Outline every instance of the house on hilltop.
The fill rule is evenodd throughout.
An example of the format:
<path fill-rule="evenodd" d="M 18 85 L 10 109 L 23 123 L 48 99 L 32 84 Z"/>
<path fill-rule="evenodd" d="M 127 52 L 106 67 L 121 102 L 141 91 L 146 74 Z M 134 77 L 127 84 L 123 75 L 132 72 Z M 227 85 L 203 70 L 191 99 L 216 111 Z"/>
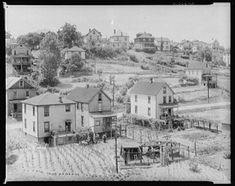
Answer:
<path fill-rule="evenodd" d="M 6 108 L 7 113 L 7 117 L 10 116 L 19 120 L 23 119 L 22 118 L 22 105 L 21 101 L 35 96 L 36 94 L 37 89 L 25 79 L 22 77 L 8 77 L 6 80 L 6 102 L 7 110 Z"/>
<path fill-rule="evenodd" d="M 128 49 L 129 47 L 129 36 L 125 33 L 122 32 L 122 31 L 114 29 L 114 33 L 113 34 L 109 39 L 109 44 L 111 47 L 115 49 L 120 48 Z"/>
<path fill-rule="evenodd" d="M 134 40 L 134 48 L 137 50 L 155 49 L 154 41 L 155 39 L 152 35 L 152 34 L 144 32 L 145 33 L 138 33 L 136 34 L 136 38 Z"/>
<path fill-rule="evenodd" d="M 85 59 L 85 50 L 83 50 L 83 49 L 76 46 L 73 46 L 73 47 L 69 49 L 67 48 L 66 48 L 61 51 L 62 56 L 64 54 L 65 59 L 68 59 L 72 57 L 72 55 L 76 53 L 80 55 L 82 59 Z"/>
<path fill-rule="evenodd" d="M 91 44 L 95 45 L 100 44 L 101 40 L 102 40 L 102 36 L 101 31 L 100 33 L 97 29 L 93 28 L 94 29 L 89 29 L 89 31 L 84 37 L 83 35 L 83 40 L 85 44 Z"/>
<path fill-rule="evenodd" d="M 12 64 L 16 71 L 21 75 L 27 75 L 31 73 L 32 69 L 31 70 L 32 62 L 32 57 L 31 50 L 24 45 L 20 44 L 21 45 L 17 45 L 14 49 L 13 47 L 11 58 L 12 60 Z"/>
<path fill-rule="evenodd" d="M 116 118 L 116 114 L 112 111 L 111 106 L 111 99 L 103 90 L 98 88 L 90 87 L 87 84 L 87 87 L 78 87 L 73 90 L 68 94 L 67 98 L 72 100 L 76 102 L 76 122 L 77 128 L 84 129 L 89 129 L 95 133 L 101 133 L 105 132 L 109 133 L 111 131 L 112 125 L 112 120 Z"/>
<path fill-rule="evenodd" d="M 72 133 L 76 128 L 76 114 L 75 116 L 76 109 L 76 105 L 73 101 L 55 94 L 54 94 L 48 92 L 23 101 L 22 100 L 23 108 L 23 132 L 31 137 L 37 141 L 43 141 L 48 143 L 49 138 L 52 132 L 58 133 L 62 135 L 66 134 L 69 138 L 69 133 Z"/>
<path fill-rule="evenodd" d="M 129 92 L 130 96 L 131 108 L 131 114 L 137 115 L 149 118 L 160 119 L 164 119 L 164 117 L 169 117 L 174 115 L 173 108 L 177 107 L 179 105 L 178 104 L 174 98 L 174 92 L 166 82 L 154 82 L 152 78 L 150 81 L 140 81 L 135 84 L 131 89 Z"/>
<path fill-rule="evenodd" d="M 156 45 L 158 50 L 161 51 L 170 51 L 170 40 L 168 38 L 164 37 L 159 37 L 161 38 L 155 38 L 155 45 Z"/>

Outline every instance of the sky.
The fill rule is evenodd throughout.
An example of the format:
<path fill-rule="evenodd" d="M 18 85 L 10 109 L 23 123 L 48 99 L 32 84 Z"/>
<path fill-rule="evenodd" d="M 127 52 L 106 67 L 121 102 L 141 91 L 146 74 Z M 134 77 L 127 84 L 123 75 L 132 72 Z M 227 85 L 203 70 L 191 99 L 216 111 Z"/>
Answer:
<path fill-rule="evenodd" d="M 5 5 L 5 9 L 6 31 L 8 31 L 15 37 L 31 32 L 48 30 L 56 32 L 67 22 L 76 25 L 77 29 L 84 35 L 88 33 L 89 29 L 95 28 L 102 33 L 102 37 L 109 37 L 113 34 L 113 30 L 116 29 L 120 30 L 126 33 L 130 36 L 130 40 L 132 42 L 138 32 L 146 32 L 150 33 L 155 37 L 167 37 L 171 40 L 179 42 L 185 39 L 190 41 L 195 40 L 201 40 L 209 43 L 216 39 L 226 48 L 230 47 L 230 3 L 218 3 L 210 5 L 176 5 L 126 6 L 43 6 L 29 6 Z"/>

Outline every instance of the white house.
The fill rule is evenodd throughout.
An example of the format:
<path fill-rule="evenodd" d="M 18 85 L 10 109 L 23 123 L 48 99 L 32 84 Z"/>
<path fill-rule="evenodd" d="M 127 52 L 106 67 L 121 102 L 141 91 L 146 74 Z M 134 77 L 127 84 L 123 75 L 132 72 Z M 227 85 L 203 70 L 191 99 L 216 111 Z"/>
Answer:
<path fill-rule="evenodd" d="M 210 69 L 208 64 L 204 62 L 192 61 L 191 60 L 188 64 L 187 68 L 185 70 L 185 74 L 187 77 L 194 78 L 198 79 L 200 85 L 202 82 L 202 75 L 206 73 L 210 73 Z"/>
<path fill-rule="evenodd" d="M 82 59 L 85 59 L 85 50 L 83 50 L 83 49 L 76 46 L 73 46 L 73 47 L 69 49 L 67 48 L 63 49 L 62 52 L 63 53 L 65 54 L 65 59 L 67 59 L 71 58 L 74 53 L 76 53 L 80 55 Z"/>
<path fill-rule="evenodd" d="M 175 99 L 174 98 L 174 93 L 173 91 L 166 82 L 153 82 L 153 80 L 149 80 L 151 81 L 140 81 L 135 84 L 131 89 L 129 92 L 130 96 L 131 106 L 131 114 L 143 116 L 148 118 L 163 119 L 163 115 L 171 116 L 175 113 L 173 113 L 173 108 L 177 107 L 178 105 Z"/>
<path fill-rule="evenodd" d="M 87 87 L 78 87 L 74 89 L 68 94 L 67 98 L 76 102 L 76 127 L 82 130 L 90 130 L 96 133 L 110 132 L 111 130 L 112 120 L 115 120 L 116 116 L 116 115 L 111 109 L 111 99 L 102 89 L 98 88 L 90 87 L 87 84 Z"/>
<path fill-rule="evenodd" d="M 223 54 L 223 61 L 225 62 L 226 66 L 230 66 L 230 53 L 227 52 Z"/>
<path fill-rule="evenodd" d="M 49 93 L 45 93 L 38 96 L 33 97 L 29 99 L 22 101 L 23 121 L 23 132 L 37 141 L 46 141 L 50 135 L 52 131 L 57 132 L 61 132 L 70 133 L 76 129 L 76 104 L 72 101 L 58 95 Z"/>

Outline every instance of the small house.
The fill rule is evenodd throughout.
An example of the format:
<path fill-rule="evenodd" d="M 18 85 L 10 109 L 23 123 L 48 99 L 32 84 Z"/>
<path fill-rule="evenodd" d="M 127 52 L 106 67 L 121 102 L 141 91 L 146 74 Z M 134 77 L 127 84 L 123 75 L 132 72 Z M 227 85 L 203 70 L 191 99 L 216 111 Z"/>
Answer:
<path fill-rule="evenodd" d="M 23 77 L 8 77 L 6 80 L 6 102 L 7 110 L 6 108 L 7 113 L 7 117 L 10 116 L 19 120 L 23 119 L 22 118 L 22 105 L 21 101 L 32 97 L 36 96 L 36 93 L 37 89 Z"/>
<path fill-rule="evenodd" d="M 41 141 L 48 142 L 50 136 L 51 136 L 52 132 L 56 133 L 60 133 L 62 135 L 66 134 L 71 133 L 76 130 L 76 116 L 75 114 L 76 110 L 76 106 L 75 102 L 59 95 L 53 94 L 48 92 L 43 94 L 42 94 L 23 101 L 22 100 L 23 122 L 23 132 L 37 141 Z"/>
<path fill-rule="evenodd" d="M 98 88 L 90 87 L 87 84 L 87 87 L 78 87 L 74 89 L 68 94 L 67 98 L 76 102 L 76 123 L 78 129 L 79 127 L 82 131 L 84 129 L 88 129 L 96 133 L 102 133 L 106 132 L 109 133 L 112 129 L 112 124 L 117 121 L 116 120 L 116 114 L 112 111 L 111 106 L 111 99 L 102 89 Z"/>
<path fill-rule="evenodd" d="M 178 106 L 178 104 L 174 98 L 174 92 L 166 82 L 154 82 L 152 78 L 150 81 L 140 81 L 135 84 L 131 89 L 129 92 L 130 96 L 131 104 L 131 114 L 138 115 L 149 118 L 160 119 L 161 119 L 165 117 L 170 117 L 174 115 L 173 108 L 174 108 Z"/>
<path fill-rule="evenodd" d="M 63 49 L 62 52 L 63 54 L 64 52 L 65 59 L 67 59 L 71 58 L 74 53 L 76 53 L 80 55 L 81 57 L 81 59 L 85 59 L 85 50 L 83 50 L 83 49 L 76 46 L 73 46 L 73 47 L 69 49 L 67 48 Z"/>
<path fill-rule="evenodd" d="M 134 40 L 134 48 L 137 50 L 154 49 L 155 49 L 155 45 L 154 42 L 155 38 L 152 35 L 152 34 L 144 32 L 145 33 L 138 33 L 136 34 L 136 38 Z"/>

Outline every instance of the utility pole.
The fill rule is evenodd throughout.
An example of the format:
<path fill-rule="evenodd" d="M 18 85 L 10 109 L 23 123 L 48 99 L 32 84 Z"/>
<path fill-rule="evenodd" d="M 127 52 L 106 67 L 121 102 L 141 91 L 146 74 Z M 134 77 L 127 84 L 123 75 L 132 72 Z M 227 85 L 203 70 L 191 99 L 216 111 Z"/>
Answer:
<path fill-rule="evenodd" d="M 115 129 L 115 152 L 116 166 L 116 173 L 118 173 L 118 165 L 117 152 L 117 122 L 116 120 Z"/>
<path fill-rule="evenodd" d="M 115 82 L 115 76 L 112 77 L 113 89 L 113 110 L 114 108 L 114 94 Z"/>
<path fill-rule="evenodd" d="M 209 77 L 207 75 L 207 81 L 208 93 L 208 104 L 209 102 Z"/>

